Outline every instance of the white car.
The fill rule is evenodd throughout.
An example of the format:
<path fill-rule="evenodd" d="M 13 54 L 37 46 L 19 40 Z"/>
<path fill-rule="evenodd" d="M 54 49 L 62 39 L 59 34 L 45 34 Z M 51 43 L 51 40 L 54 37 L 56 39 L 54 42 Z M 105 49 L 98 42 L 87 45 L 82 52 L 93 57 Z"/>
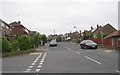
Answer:
<path fill-rule="evenodd" d="M 49 44 L 49 46 L 57 46 L 57 44 L 56 40 L 51 40 Z"/>

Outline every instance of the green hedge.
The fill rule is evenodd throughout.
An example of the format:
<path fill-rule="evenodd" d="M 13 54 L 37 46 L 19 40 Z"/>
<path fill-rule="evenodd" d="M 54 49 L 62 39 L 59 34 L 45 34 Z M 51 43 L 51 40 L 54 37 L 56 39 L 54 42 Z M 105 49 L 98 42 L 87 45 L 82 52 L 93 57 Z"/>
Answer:
<path fill-rule="evenodd" d="M 9 43 L 9 42 L 6 37 L 2 37 L 2 52 L 10 52 L 11 48 L 10 44 Z"/>
<path fill-rule="evenodd" d="M 26 36 L 28 35 L 23 35 L 21 36 L 20 36 L 17 38 L 19 46 L 20 51 L 21 50 L 24 50 L 32 48 L 32 46 L 31 42 L 30 37 Z"/>

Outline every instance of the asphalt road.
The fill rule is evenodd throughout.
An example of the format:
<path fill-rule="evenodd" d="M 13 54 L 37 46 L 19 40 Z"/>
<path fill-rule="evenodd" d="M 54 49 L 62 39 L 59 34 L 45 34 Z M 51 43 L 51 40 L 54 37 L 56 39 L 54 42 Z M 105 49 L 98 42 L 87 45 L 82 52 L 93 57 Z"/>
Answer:
<path fill-rule="evenodd" d="M 87 49 L 88 50 L 82 49 L 80 49 L 79 45 L 67 42 L 60 43 L 59 42 L 57 47 L 50 47 L 48 46 L 36 49 L 36 51 L 32 53 L 24 55 L 22 55 L 11 57 L 3 58 L 2 61 L 2 69 L 3 73 L 115 73 L 119 72 L 118 69 L 118 53 L 114 51 L 106 49 L 101 48 L 95 49 L 97 50 L 93 50 Z"/>

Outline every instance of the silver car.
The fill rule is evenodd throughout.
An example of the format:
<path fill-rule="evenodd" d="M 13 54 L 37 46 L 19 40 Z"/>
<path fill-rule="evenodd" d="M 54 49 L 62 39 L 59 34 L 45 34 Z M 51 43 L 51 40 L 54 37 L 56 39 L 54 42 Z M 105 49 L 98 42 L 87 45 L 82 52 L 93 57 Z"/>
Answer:
<path fill-rule="evenodd" d="M 51 40 L 49 44 L 49 46 L 57 46 L 57 44 L 56 40 Z"/>

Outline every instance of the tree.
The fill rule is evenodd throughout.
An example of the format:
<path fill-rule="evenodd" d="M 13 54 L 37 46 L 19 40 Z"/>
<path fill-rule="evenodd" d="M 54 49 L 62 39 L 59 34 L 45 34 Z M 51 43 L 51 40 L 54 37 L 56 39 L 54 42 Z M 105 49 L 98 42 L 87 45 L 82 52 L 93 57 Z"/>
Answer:
<path fill-rule="evenodd" d="M 37 32 L 32 36 L 34 36 L 35 46 L 39 47 L 37 46 L 40 44 L 41 40 L 41 34 Z"/>
<path fill-rule="evenodd" d="M 47 41 L 47 38 L 45 34 L 43 34 L 42 37 L 43 44 L 44 46 Z"/>

